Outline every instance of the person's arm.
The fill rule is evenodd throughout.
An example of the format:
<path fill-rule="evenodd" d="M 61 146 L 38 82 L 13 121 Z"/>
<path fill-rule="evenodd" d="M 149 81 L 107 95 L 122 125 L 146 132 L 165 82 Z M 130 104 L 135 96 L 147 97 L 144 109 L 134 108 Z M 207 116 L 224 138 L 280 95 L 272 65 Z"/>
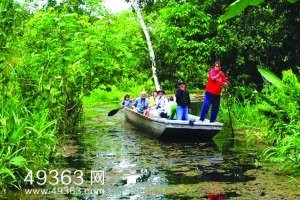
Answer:
<path fill-rule="evenodd" d="M 191 109 L 191 102 L 189 93 L 187 91 L 187 96 L 188 94 L 187 98 L 188 102 L 187 101 L 189 109 Z"/>
<path fill-rule="evenodd" d="M 165 98 L 165 104 L 166 106 L 169 102 L 169 100 L 166 96 Z"/>
<path fill-rule="evenodd" d="M 136 99 L 133 104 L 134 107 L 138 107 L 137 106 L 138 99 Z"/>
<path fill-rule="evenodd" d="M 168 103 L 168 98 L 166 97 L 165 96 L 163 100 L 163 104 L 162 108 L 166 110 Z"/>
<path fill-rule="evenodd" d="M 121 106 L 124 106 L 125 105 L 125 101 L 123 99 L 123 103 L 122 101 Z"/>
<path fill-rule="evenodd" d="M 171 110 L 170 111 L 171 107 L 171 105 L 168 101 L 168 104 L 166 104 L 166 110 L 167 116 L 170 116 Z"/>
<path fill-rule="evenodd" d="M 150 100 L 149 99 L 145 99 L 145 109 L 148 109 L 149 108 Z"/>
<path fill-rule="evenodd" d="M 159 102 L 158 100 L 155 106 L 155 109 L 158 109 L 159 105 L 160 105 Z"/>
<path fill-rule="evenodd" d="M 214 75 L 213 70 L 210 70 L 209 73 L 209 78 L 213 81 L 217 81 L 215 80 L 219 78 L 221 73 L 220 72 L 216 74 L 218 75 Z"/>
<path fill-rule="evenodd" d="M 182 97 L 183 93 L 183 91 L 179 89 L 177 89 L 175 95 L 176 99 L 180 99 Z"/>
<path fill-rule="evenodd" d="M 178 96 L 178 92 L 179 91 L 175 90 L 175 102 L 177 102 Z"/>
<path fill-rule="evenodd" d="M 224 73 L 223 72 L 220 74 L 222 81 L 222 85 L 227 85 L 227 79 Z"/>

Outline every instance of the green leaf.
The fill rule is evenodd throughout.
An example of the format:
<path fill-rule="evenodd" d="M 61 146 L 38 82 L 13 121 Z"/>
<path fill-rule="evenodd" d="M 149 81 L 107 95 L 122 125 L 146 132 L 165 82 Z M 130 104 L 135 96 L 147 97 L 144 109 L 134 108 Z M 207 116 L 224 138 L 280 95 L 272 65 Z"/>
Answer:
<path fill-rule="evenodd" d="M 3 174 L 9 175 L 9 176 L 13 178 L 14 181 L 16 179 L 12 171 L 5 167 L 2 167 L 0 170 L 0 175 Z"/>
<path fill-rule="evenodd" d="M 232 18 L 238 15 L 242 12 L 249 6 L 258 6 L 261 2 L 262 4 L 263 0 L 237 0 L 231 4 L 227 9 L 225 13 L 223 15 L 218 18 L 221 20 L 227 20 Z"/>
<path fill-rule="evenodd" d="M 23 167 L 25 165 L 26 161 L 26 159 L 22 156 L 17 156 L 15 157 L 10 160 L 10 164 L 15 166 L 18 167 Z"/>
<path fill-rule="evenodd" d="M 14 130 L 12 134 L 9 138 L 9 142 L 10 144 L 14 144 L 21 140 L 21 138 L 25 137 L 24 136 L 24 133 L 23 133 L 25 125 L 26 124 L 22 124 L 17 130 Z"/>
<path fill-rule="evenodd" d="M 258 70 L 265 79 L 274 85 L 279 88 L 282 86 L 282 82 L 279 77 L 274 74 L 274 73 L 269 70 L 262 67 L 258 67 Z"/>
<path fill-rule="evenodd" d="M 299 0 L 287 0 L 291 3 L 295 3 Z"/>

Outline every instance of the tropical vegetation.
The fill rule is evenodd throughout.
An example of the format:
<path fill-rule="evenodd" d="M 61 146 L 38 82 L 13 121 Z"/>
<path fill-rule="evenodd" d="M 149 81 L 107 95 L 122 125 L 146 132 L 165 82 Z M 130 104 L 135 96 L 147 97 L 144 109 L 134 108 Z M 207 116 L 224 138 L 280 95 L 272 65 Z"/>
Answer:
<path fill-rule="evenodd" d="M 1 83 L 0 104 L 0 187 L 11 186 L 18 188 L 22 187 L 24 177 L 29 170 L 36 170 L 49 166 L 49 160 L 55 157 L 58 151 L 58 144 L 63 135 L 75 133 L 80 126 L 84 105 L 96 102 L 118 100 L 127 92 L 137 96 L 141 89 L 154 90 L 152 71 L 147 42 L 135 12 L 131 10 L 116 14 L 112 14 L 102 6 L 101 1 L 93 0 L 66 0 L 59 3 L 54 0 L 50 0 L 44 6 L 27 0 L 24 4 L 11 0 L 1 0 L 0 5 L 0 78 Z M 266 149 L 261 153 L 260 160 L 264 162 L 276 163 L 282 171 L 296 175 L 300 167 L 300 126 L 299 121 L 300 111 L 300 85 L 299 81 L 300 65 L 299 50 L 300 1 L 292 0 L 229 1 L 213 0 L 204 1 L 194 0 L 179 1 L 175 0 L 142 0 L 137 2 L 149 31 L 155 55 L 158 79 L 163 89 L 173 91 L 179 79 L 186 81 L 190 90 L 202 93 L 207 77 L 207 71 L 215 60 L 220 60 L 230 83 L 226 91 L 230 95 L 224 95 L 223 105 L 230 104 L 235 128 L 246 130 L 246 133 L 266 144 Z M 219 119 L 229 124 L 227 109 L 222 109 Z"/>

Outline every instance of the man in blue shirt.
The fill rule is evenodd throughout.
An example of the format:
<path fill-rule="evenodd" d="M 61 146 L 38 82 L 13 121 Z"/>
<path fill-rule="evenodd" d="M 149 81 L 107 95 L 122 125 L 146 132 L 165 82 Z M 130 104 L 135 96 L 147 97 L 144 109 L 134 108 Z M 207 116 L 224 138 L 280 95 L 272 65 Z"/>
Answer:
<path fill-rule="evenodd" d="M 136 100 L 133 105 L 134 105 L 134 106 L 138 112 L 142 114 L 146 114 L 146 112 L 149 108 L 149 104 L 150 102 L 148 98 L 146 98 L 146 93 L 144 90 L 141 94 L 141 95 L 142 96 L 137 99 Z"/>

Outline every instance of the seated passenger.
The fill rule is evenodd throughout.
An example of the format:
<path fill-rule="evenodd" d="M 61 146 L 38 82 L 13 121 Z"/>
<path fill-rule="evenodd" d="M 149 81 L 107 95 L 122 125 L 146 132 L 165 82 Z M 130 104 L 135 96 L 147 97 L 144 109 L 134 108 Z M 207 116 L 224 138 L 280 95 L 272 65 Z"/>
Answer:
<path fill-rule="evenodd" d="M 149 111 L 148 112 L 149 106 L 149 104 L 150 102 L 148 98 L 146 98 L 146 93 L 144 90 L 141 94 L 141 97 L 137 98 L 134 103 L 135 104 L 133 104 L 135 108 L 139 113 L 143 114 L 148 115 Z"/>
<path fill-rule="evenodd" d="M 129 95 L 127 93 L 124 97 L 124 99 L 122 103 L 121 104 L 123 107 L 132 108 L 132 100 L 131 100 Z"/>
<path fill-rule="evenodd" d="M 175 120 L 176 118 L 176 112 L 177 104 L 174 100 L 174 98 L 172 95 L 169 99 L 169 103 L 168 101 L 166 108 L 167 106 L 167 113 L 168 119 Z"/>
<path fill-rule="evenodd" d="M 159 116 L 163 117 L 161 118 L 166 118 L 167 116 L 167 112 L 166 108 L 168 101 L 167 97 L 165 97 L 165 92 L 161 90 L 162 91 L 158 91 L 158 96 L 156 100 L 156 104 L 155 108 L 158 110 Z"/>
<path fill-rule="evenodd" d="M 152 96 L 150 98 L 150 108 L 152 109 L 153 108 L 154 109 L 156 105 L 157 91 L 153 91 Z"/>

